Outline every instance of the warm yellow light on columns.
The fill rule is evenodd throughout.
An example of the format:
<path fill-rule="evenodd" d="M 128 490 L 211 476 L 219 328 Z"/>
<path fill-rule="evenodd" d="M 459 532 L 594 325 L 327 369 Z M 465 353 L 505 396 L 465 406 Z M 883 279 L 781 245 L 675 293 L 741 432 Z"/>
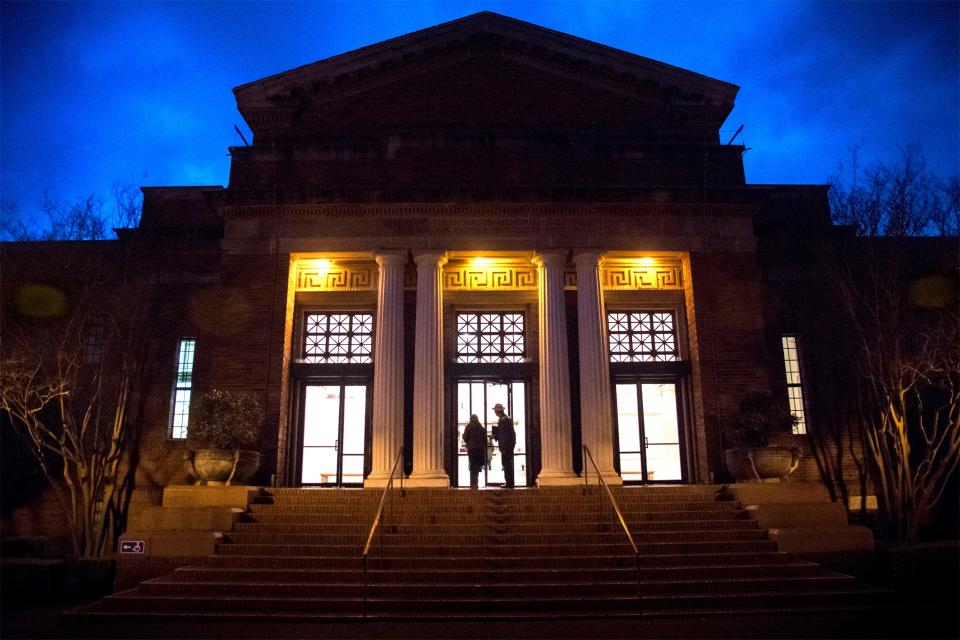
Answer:
<path fill-rule="evenodd" d="M 539 391 L 541 418 L 541 470 L 537 478 L 537 486 L 574 484 L 580 482 L 572 468 L 571 426 L 566 318 L 564 295 L 564 269 L 566 257 L 564 253 L 543 253 L 532 259 L 538 270 L 539 368 Z"/>
<path fill-rule="evenodd" d="M 447 260 L 445 254 L 437 252 L 415 255 L 414 260 L 417 265 L 417 286 L 416 301 L 413 434 L 413 470 L 405 486 L 411 487 L 448 487 L 450 482 L 443 463 L 444 425 L 444 399 L 442 269 Z"/>
<path fill-rule="evenodd" d="M 374 365 L 372 433 L 372 467 L 370 475 L 364 481 L 364 487 L 383 487 L 387 484 L 397 452 L 403 441 L 403 421 L 404 417 L 403 400 L 404 378 L 403 355 L 403 278 L 406 261 L 405 252 L 378 254 L 375 259 L 379 267 L 379 276 Z"/>
<path fill-rule="evenodd" d="M 574 259 L 577 270 L 577 291 L 581 426 L 583 444 L 588 446 L 600 472 L 607 484 L 622 484 L 622 479 L 614 470 L 613 426 L 610 401 L 611 396 L 608 347 L 602 288 L 600 284 L 599 274 L 603 259 L 601 252 L 585 251 L 575 254 Z M 597 471 L 587 466 L 591 463 L 585 458 L 583 462 L 587 474 L 595 480 Z"/>

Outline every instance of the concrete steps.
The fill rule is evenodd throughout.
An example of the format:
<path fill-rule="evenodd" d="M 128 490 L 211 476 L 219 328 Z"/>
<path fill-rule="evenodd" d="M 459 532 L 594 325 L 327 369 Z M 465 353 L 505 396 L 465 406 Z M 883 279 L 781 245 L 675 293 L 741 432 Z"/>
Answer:
<path fill-rule="evenodd" d="M 184 567 L 72 613 L 74 621 L 173 617 L 222 618 L 241 615 L 276 620 L 378 618 L 485 617 L 705 615 L 752 612 L 857 610 L 885 605 L 887 593 L 776 550 L 776 544 L 736 501 L 711 486 L 616 488 L 615 493 L 640 553 L 635 556 L 608 503 L 598 502 L 595 489 L 575 488 L 507 491 L 410 490 L 394 496 L 390 516 L 365 563 L 359 557 L 380 496 L 380 491 L 272 489 L 256 499 L 203 565 Z"/>

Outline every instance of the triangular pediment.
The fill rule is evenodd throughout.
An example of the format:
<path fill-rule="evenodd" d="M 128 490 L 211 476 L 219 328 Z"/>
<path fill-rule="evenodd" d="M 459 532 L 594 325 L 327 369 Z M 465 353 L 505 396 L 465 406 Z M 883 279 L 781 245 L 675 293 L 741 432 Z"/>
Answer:
<path fill-rule="evenodd" d="M 299 129 L 392 125 L 524 122 L 527 116 L 542 124 L 575 126 L 617 122 L 630 127 L 632 120 L 691 119 L 719 127 L 732 107 L 738 87 L 702 75 L 497 14 L 484 12 L 320 61 L 235 88 L 239 109 L 256 134 L 295 126 Z"/>

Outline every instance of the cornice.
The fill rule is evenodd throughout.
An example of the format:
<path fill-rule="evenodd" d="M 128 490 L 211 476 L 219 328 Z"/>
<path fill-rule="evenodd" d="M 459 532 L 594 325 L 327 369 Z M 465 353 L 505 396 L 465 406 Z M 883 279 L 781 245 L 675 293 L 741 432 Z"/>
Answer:
<path fill-rule="evenodd" d="M 555 216 L 588 216 L 659 215 L 744 217 L 753 216 L 762 204 L 692 203 L 648 203 L 627 202 L 623 203 L 391 203 L 359 203 L 276 205 L 223 205 L 217 208 L 223 220 L 244 219 L 334 218 L 432 216 L 467 218 L 471 216 L 502 217 L 524 216 L 541 218 Z"/>

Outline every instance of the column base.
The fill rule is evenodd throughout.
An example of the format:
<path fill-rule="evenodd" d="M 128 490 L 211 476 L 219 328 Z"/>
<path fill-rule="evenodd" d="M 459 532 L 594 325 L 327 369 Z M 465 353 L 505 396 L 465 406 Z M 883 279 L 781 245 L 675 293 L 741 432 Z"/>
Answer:
<path fill-rule="evenodd" d="M 605 483 L 609 486 L 622 486 L 623 482 L 622 477 L 613 470 L 603 470 L 601 474 Z M 587 474 L 587 480 L 586 484 L 594 486 L 598 484 L 596 471 L 591 470 L 589 474 Z"/>
<path fill-rule="evenodd" d="M 376 475 L 372 474 L 365 479 L 363 484 L 364 488 L 384 488 L 388 485 L 389 478 L 389 474 Z M 398 489 L 400 485 L 400 475 L 395 475 L 393 479 L 393 486 Z M 407 479 L 403 478 L 404 485 L 406 486 Z"/>
<path fill-rule="evenodd" d="M 538 475 L 536 483 L 538 487 L 553 486 L 562 486 L 583 485 L 584 481 L 583 478 L 576 475 L 571 472 L 551 472 L 542 472 Z"/>
<path fill-rule="evenodd" d="M 404 488 L 450 488 L 450 483 L 449 477 L 444 473 L 428 473 L 418 474 L 414 473 L 404 480 Z"/>

